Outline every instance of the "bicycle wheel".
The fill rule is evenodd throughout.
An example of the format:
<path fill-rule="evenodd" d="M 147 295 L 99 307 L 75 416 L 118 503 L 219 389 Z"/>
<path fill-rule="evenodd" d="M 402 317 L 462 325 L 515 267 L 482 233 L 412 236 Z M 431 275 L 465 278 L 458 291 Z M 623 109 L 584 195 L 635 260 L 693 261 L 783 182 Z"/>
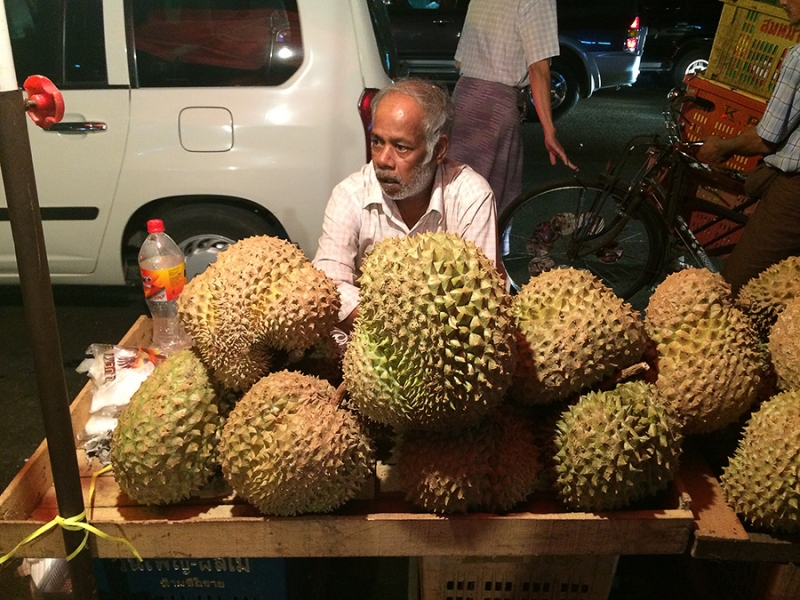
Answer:
<path fill-rule="evenodd" d="M 621 298 L 628 299 L 643 287 L 654 281 L 659 272 L 665 252 L 666 232 L 660 215 L 651 203 L 644 201 L 612 242 L 586 256 L 575 256 L 573 238 L 576 231 L 586 231 L 587 223 L 594 239 L 598 239 L 619 221 L 619 208 L 622 204 L 622 192 L 614 192 L 601 203 L 595 201 L 604 193 L 600 184 L 581 185 L 570 181 L 552 184 L 520 195 L 503 212 L 499 220 L 501 261 L 508 275 L 513 291 L 517 291 L 536 274 L 556 267 L 573 267 L 588 270 L 602 280 Z"/>

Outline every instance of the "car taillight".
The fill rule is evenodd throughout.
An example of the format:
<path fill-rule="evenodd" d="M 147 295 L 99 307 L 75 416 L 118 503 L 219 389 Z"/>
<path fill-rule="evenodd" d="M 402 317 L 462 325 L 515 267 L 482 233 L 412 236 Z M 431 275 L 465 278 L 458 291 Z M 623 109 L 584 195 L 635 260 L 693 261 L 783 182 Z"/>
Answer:
<path fill-rule="evenodd" d="M 368 163 L 371 159 L 371 143 L 372 115 L 371 104 L 374 97 L 379 90 L 375 88 L 365 88 L 359 100 L 358 107 L 359 114 L 361 119 L 365 134 L 366 144 L 366 160 Z"/>
<path fill-rule="evenodd" d="M 626 42 L 626 50 L 630 52 L 636 52 L 639 42 L 640 19 L 637 15 L 632 22 L 629 27 L 628 34 Z"/>

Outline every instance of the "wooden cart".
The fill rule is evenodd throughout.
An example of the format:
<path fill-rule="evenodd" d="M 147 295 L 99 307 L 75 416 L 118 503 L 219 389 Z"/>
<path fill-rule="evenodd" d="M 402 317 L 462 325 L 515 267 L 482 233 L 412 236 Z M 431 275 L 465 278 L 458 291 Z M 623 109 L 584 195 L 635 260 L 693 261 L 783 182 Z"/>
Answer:
<path fill-rule="evenodd" d="M 544 573 L 568 572 L 568 588 L 587 591 L 587 585 L 598 593 L 574 596 L 587 599 L 607 597 L 619 554 L 681 554 L 688 546 L 694 522 L 690 499 L 679 476 L 655 508 L 599 513 L 567 512 L 553 497 L 534 499 L 517 512 L 503 515 L 483 514 L 440 516 L 415 511 L 399 494 L 382 492 L 380 487 L 331 514 L 290 517 L 266 517 L 224 489 L 211 487 L 201 496 L 174 506 L 146 507 L 135 505 L 123 495 L 111 474 L 99 476 L 95 496 L 89 501 L 90 476 L 101 466 L 87 461 L 82 449 L 76 443 L 89 522 L 108 535 L 126 538 L 144 558 L 371 556 L 421 556 L 423 598 L 448 597 L 433 591 L 451 585 L 482 585 L 481 577 L 497 577 L 498 569 L 515 582 L 537 570 Z M 58 514 L 46 444 L 42 444 L 0 497 L 0 553 L 8 552 L 20 541 Z M 64 557 L 63 538 L 57 533 L 50 533 L 21 548 L 19 557 Z M 131 558 L 130 549 L 117 542 L 91 535 L 92 554 L 99 558 Z M 81 432 L 88 418 L 92 389 L 88 383 L 71 405 L 73 431 Z M 150 338 L 150 320 L 142 316 L 119 343 L 128 346 L 146 346 Z M 579 570 L 587 581 L 573 577 Z"/>

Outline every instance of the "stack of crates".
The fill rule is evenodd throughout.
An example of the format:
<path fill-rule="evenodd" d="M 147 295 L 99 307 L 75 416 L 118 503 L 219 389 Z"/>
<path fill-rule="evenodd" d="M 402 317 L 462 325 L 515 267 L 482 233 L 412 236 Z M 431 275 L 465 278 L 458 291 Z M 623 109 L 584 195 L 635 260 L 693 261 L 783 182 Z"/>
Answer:
<path fill-rule="evenodd" d="M 711 135 L 729 138 L 758 123 L 763 116 L 769 98 L 777 81 L 784 56 L 789 48 L 800 42 L 800 27 L 792 27 L 783 8 L 777 1 L 723 0 L 724 4 L 706 72 L 703 76 L 690 76 L 686 78 L 687 95 L 699 98 L 701 102 L 685 102 L 678 118 L 686 141 L 699 141 Z M 690 227 L 696 233 L 699 243 L 724 246 L 737 242 L 742 232 L 729 222 L 716 223 L 713 216 L 701 213 L 687 215 Z M 748 199 L 741 192 L 709 185 L 706 190 L 700 182 L 697 195 L 732 208 Z M 761 158 L 734 156 L 722 166 L 745 172 L 752 170 Z M 753 206 L 746 212 L 752 212 Z"/>

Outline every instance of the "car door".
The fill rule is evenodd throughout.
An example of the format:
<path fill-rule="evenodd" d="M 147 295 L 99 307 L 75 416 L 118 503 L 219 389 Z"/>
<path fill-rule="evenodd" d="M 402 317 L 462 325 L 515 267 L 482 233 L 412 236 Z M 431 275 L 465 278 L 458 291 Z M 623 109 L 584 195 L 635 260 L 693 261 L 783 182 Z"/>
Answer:
<path fill-rule="evenodd" d="M 61 122 L 46 131 L 29 122 L 29 134 L 50 271 L 56 283 L 59 276 L 91 274 L 94 270 L 117 183 L 128 131 L 129 95 L 122 2 L 114 0 L 6 0 L 5 4 L 17 78 L 21 85 L 31 74 L 45 75 L 53 81 L 63 94 L 65 114 Z M 17 267 L 5 195 L 0 187 L 0 282 L 17 280 Z"/>

